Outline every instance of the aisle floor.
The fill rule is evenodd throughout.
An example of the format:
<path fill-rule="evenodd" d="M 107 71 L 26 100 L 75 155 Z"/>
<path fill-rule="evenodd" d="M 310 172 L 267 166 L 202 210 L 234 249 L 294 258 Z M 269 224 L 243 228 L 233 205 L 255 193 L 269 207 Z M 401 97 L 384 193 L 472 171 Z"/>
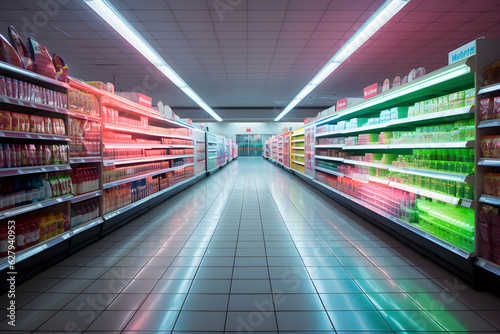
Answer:
<path fill-rule="evenodd" d="M 289 332 L 346 333 L 475 333 L 498 333 L 500 329 L 500 299 L 487 293 L 475 291 L 450 274 L 387 234 L 353 214 L 282 169 L 260 158 L 239 158 L 215 174 L 191 187 L 108 236 L 18 286 L 16 300 L 18 308 L 16 328 L 9 327 L 5 319 L 0 325 L 1 333 L 136 333 L 252 332 L 285 333 Z M 4 310 L 8 301 L 5 295 L 1 299 Z"/>

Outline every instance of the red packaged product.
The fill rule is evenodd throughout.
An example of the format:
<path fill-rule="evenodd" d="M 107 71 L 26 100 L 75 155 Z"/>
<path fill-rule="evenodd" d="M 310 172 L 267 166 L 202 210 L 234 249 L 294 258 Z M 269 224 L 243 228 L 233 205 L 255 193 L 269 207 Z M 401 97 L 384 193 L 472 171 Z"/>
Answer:
<path fill-rule="evenodd" d="M 24 64 L 18 53 L 5 37 L 1 34 L 0 35 L 0 61 L 3 61 L 18 67 L 24 68 Z"/>
<path fill-rule="evenodd" d="M 35 69 L 36 73 L 46 76 L 50 78 L 56 79 L 56 71 L 53 64 L 52 59 L 49 53 L 45 47 L 37 42 L 34 38 L 29 38 L 28 44 L 31 56 L 34 61 L 35 65 Z"/>
<path fill-rule="evenodd" d="M 34 65 L 32 60 L 26 47 L 21 38 L 13 26 L 9 26 L 8 30 L 9 34 L 9 38 L 12 46 L 17 52 L 23 62 L 24 68 L 28 69 L 26 70 L 34 71 Z"/>

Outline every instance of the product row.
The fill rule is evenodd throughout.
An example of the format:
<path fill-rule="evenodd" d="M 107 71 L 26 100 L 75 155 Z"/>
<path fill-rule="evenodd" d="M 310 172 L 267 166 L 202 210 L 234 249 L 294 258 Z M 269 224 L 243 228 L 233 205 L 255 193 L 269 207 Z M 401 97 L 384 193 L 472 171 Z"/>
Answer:
<path fill-rule="evenodd" d="M 48 89 L 16 79 L 0 75 L 0 95 L 6 96 L 12 98 L 51 106 L 66 109 L 68 100 L 66 94 Z"/>
<path fill-rule="evenodd" d="M 99 190 L 99 176 L 98 172 L 97 167 L 88 167 L 84 168 L 75 168 L 71 170 L 71 178 L 73 186 L 73 191 L 74 195 L 78 195 L 83 194 L 94 191 Z"/>
<path fill-rule="evenodd" d="M 95 198 L 89 200 L 77 203 L 71 205 L 70 218 L 71 216 L 71 229 L 82 224 L 93 220 L 99 217 L 99 199 Z"/>
<path fill-rule="evenodd" d="M 101 156 L 101 123 L 69 117 L 69 133 L 71 141 L 70 148 L 70 153 L 71 157 L 82 157 Z"/>
<path fill-rule="evenodd" d="M 96 117 L 100 117 L 99 104 L 96 97 L 93 95 L 80 90 L 74 89 L 69 89 L 68 95 L 69 99 L 68 108 L 73 111 Z"/>
<path fill-rule="evenodd" d="M 49 199 L 66 195 L 72 194 L 73 190 L 72 181 L 68 173 L 52 173 L 48 174 L 26 175 L 0 179 L 1 194 L 0 199 L 0 210 L 6 210 L 43 201 Z"/>
<path fill-rule="evenodd" d="M 5 111 L 0 111 L 0 130 L 10 131 L 27 132 L 38 133 L 43 134 L 66 135 L 65 123 L 64 123 L 63 119 L 46 117 L 15 112 Z"/>
<path fill-rule="evenodd" d="M 457 121 L 454 123 L 449 123 L 433 126 L 417 127 L 415 131 L 391 131 L 376 133 L 361 134 L 357 136 L 346 137 L 320 138 L 317 139 L 317 144 L 321 145 L 342 144 L 347 146 L 364 145 L 374 145 L 378 144 L 383 145 L 409 143 L 451 142 L 458 141 L 469 141 L 474 140 L 475 134 L 474 119 L 466 121 Z"/>
<path fill-rule="evenodd" d="M 0 168 L 8 168 L 23 167 L 67 164 L 69 160 L 68 157 L 68 145 L 46 145 L 24 144 L 2 144 L 0 147 Z"/>

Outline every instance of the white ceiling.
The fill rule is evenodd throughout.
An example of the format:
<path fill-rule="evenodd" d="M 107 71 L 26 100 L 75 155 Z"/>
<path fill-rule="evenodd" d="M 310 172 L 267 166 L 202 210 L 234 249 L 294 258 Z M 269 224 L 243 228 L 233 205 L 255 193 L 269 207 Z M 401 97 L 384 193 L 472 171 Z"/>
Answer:
<path fill-rule="evenodd" d="M 116 0 L 110 1 L 196 92 L 226 121 L 269 121 L 274 119 L 280 112 L 326 62 L 383 2 L 382 0 Z M 478 37 L 500 38 L 500 0 L 411 0 L 409 4 L 296 108 L 285 117 L 283 121 L 300 121 L 332 105 L 342 97 L 361 97 L 363 87 L 397 75 L 404 76 L 414 67 L 424 66 L 428 72 L 446 65 L 448 52 Z M 82 79 L 114 82 L 117 89 L 122 91 L 139 90 L 173 107 L 174 111 L 182 117 L 189 117 L 196 121 L 213 120 L 153 67 L 80 0 L 60 0 L 57 8 L 47 11 L 40 7 L 41 2 L 32 0 L 3 0 L 0 4 L 0 25 L 5 33 L 12 23 L 25 38 L 33 35 L 53 53 L 57 53 L 69 63 L 71 75 Z"/>

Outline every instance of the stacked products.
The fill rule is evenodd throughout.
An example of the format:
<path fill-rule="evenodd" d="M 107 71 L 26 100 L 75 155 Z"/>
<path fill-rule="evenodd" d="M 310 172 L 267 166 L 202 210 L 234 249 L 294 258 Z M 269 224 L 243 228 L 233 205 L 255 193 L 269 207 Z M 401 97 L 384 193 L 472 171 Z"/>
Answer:
<path fill-rule="evenodd" d="M 129 178 L 143 174 L 154 172 L 170 168 L 170 161 L 159 161 L 155 162 L 137 165 L 122 167 L 116 167 L 115 165 L 109 166 L 105 166 L 103 169 L 103 182 L 108 183 Z"/>
<path fill-rule="evenodd" d="M 105 190 L 103 196 L 103 208 L 104 214 L 117 210 L 123 207 L 140 200 L 157 192 L 159 188 L 158 178 L 148 177 L 143 179 L 108 189 Z"/>
<path fill-rule="evenodd" d="M 35 166 L 66 164 L 68 163 L 68 145 L 45 145 L 23 144 L 4 144 L 0 146 L 0 168 L 26 167 Z"/>
<path fill-rule="evenodd" d="M 80 90 L 74 89 L 69 89 L 69 95 L 68 109 L 81 113 L 92 116 L 100 117 L 99 108 L 99 104 L 96 97 L 93 95 Z"/>
<path fill-rule="evenodd" d="M 71 172 L 71 178 L 73 186 L 74 194 L 78 195 L 98 190 L 99 188 L 99 177 L 97 167 L 89 167 L 87 168 L 74 168 Z"/>
<path fill-rule="evenodd" d="M 481 204 L 479 208 L 479 228 L 481 239 L 480 256 L 485 259 L 500 265 L 500 213 L 498 207 L 485 204 Z"/>
<path fill-rule="evenodd" d="M 91 221 L 99 217 L 99 200 L 96 198 L 81 202 L 71 205 L 71 229 L 86 222 Z"/>
<path fill-rule="evenodd" d="M 71 157 L 83 157 L 98 156 L 100 155 L 101 127 L 101 123 L 70 117 L 69 120 L 69 135 L 71 139 L 70 152 Z"/>
<path fill-rule="evenodd" d="M 65 123 L 62 119 L 56 118 L 45 117 L 34 115 L 30 115 L 22 113 L 6 111 L 0 111 L 0 130 L 10 131 L 38 133 L 43 134 L 66 135 Z"/>
<path fill-rule="evenodd" d="M 145 116 L 139 116 L 139 119 L 128 117 L 121 116 L 118 110 L 112 108 L 108 108 L 104 106 L 102 108 L 103 113 L 102 114 L 102 118 L 103 122 L 114 124 L 127 127 L 140 129 L 149 130 L 148 122 L 148 118 Z"/>
<path fill-rule="evenodd" d="M 21 80 L 3 76 L 0 76 L 0 95 L 6 96 L 12 98 L 51 106 L 66 109 L 68 102 L 67 95 L 63 93 L 43 88 L 34 84 L 28 83 Z"/>

